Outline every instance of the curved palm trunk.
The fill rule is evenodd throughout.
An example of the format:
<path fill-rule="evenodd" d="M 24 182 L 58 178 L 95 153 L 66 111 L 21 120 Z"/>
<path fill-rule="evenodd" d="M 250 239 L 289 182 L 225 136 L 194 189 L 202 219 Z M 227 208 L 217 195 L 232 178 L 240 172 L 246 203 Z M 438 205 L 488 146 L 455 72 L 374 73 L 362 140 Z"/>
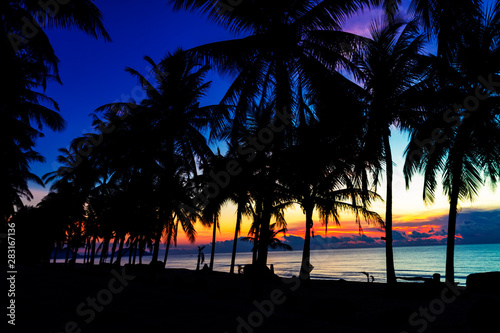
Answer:
<path fill-rule="evenodd" d="M 217 225 L 217 219 L 215 219 L 213 225 L 213 230 L 212 245 L 210 262 L 210 266 L 209 267 L 212 272 L 213 269 L 214 262 L 215 246 L 216 235 Z"/>
<path fill-rule="evenodd" d="M 231 263 L 230 270 L 230 274 L 234 274 L 235 261 L 237 246 L 238 237 L 240 229 L 241 223 L 241 211 L 242 210 L 238 209 L 237 216 L 235 231 L 233 246 L 232 253 Z"/>
<path fill-rule="evenodd" d="M 312 217 L 314 208 L 312 207 L 306 207 L 306 230 L 304 240 L 304 244 L 301 267 L 299 275 L 301 279 L 306 280 L 310 279 L 310 250 L 311 232 L 311 228 L 313 225 L 313 221 Z"/>
<path fill-rule="evenodd" d="M 387 281 L 388 285 L 392 285 L 396 284 L 396 279 L 394 263 L 393 250 L 392 220 L 392 194 L 393 172 L 392 157 L 389 139 L 389 133 L 384 133 L 384 142 L 386 157 L 386 178 L 387 182 L 386 195 L 386 223 L 385 230 L 386 252 L 386 271 Z"/>
<path fill-rule="evenodd" d="M 455 244 L 456 226 L 457 212 L 459 191 L 461 171 L 457 171 L 453 176 L 453 182 L 451 194 L 450 199 L 450 204 L 448 224 L 447 246 L 446 255 L 446 281 L 454 285 L 454 250 Z"/>

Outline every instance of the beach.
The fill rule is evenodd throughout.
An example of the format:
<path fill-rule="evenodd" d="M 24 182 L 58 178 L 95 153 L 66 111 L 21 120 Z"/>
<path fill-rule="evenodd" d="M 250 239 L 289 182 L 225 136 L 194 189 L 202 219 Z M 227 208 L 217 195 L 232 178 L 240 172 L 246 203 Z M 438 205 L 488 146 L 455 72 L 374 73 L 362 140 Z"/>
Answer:
<path fill-rule="evenodd" d="M 198 272 L 181 269 L 160 270 L 156 274 L 147 266 L 139 267 L 95 267 L 91 269 L 78 264 L 69 270 L 61 265 L 43 268 L 38 267 L 18 267 L 16 295 L 16 332 L 59 332 L 312 332 L 482 332 L 493 323 L 500 307 L 500 298 L 498 294 L 486 294 L 472 293 L 463 287 L 448 286 L 443 283 L 436 287 L 412 282 L 399 283 L 391 292 L 384 283 L 313 280 L 307 282 L 297 278 L 278 278 L 257 282 L 243 275 L 234 275 L 218 272 Z"/>

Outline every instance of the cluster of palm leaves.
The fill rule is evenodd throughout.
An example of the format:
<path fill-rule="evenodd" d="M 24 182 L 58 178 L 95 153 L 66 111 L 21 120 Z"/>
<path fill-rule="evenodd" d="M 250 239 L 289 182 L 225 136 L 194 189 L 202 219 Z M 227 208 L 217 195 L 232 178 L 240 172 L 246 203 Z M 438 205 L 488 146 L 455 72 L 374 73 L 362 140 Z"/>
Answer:
<path fill-rule="evenodd" d="M 1 71 L 4 82 L 1 92 L 0 121 L 2 125 L 1 175 L 0 186 L 2 194 L 2 201 L 0 205 L 0 215 L 3 220 L 13 214 L 16 209 L 22 207 L 22 198 L 33 198 L 27 184 L 31 180 L 42 184 L 40 178 L 30 172 L 29 163 L 44 161 L 43 157 L 33 149 L 37 138 L 43 136 L 42 130 L 44 126 L 57 131 L 64 129 L 65 123 L 58 113 L 58 106 L 56 102 L 42 93 L 48 81 L 53 80 L 59 81 L 57 68 L 58 60 L 43 28 L 47 26 L 66 27 L 74 27 L 96 37 L 109 38 L 101 23 L 101 14 L 92 1 L 84 0 L 74 1 L 67 6 L 60 8 L 58 15 L 54 16 L 47 15 L 43 23 L 37 21 L 40 17 L 41 7 L 36 1 L 22 0 L 3 1 L 0 7 L 0 42 L 2 53 Z M 26 22 L 30 22 L 36 31 L 26 29 Z"/>
<path fill-rule="evenodd" d="M 339 225 L 341 213 L 353 213 L 360 228 L 362 219 L 386 230 L 387 282 L 396 283 L 392 252 L 392 188 L 393 164 L 389 137 L 393 126 L 411 134 L 404 169 L 408 187 L 415 173 L 424 173 L 424 200 L 432 202 L 440 179 L 450 202 L 446 279 L 454 281 L 453 252 L 457 211 L 460 200 L 473 199 L 488 177 L 493 185 L 500 175 L 500 121 L 498 95 L 492 88 L 500 81 L 498 63 L 500 28 L 500 1 L 485 9 L 482 1 L 463 1 L 413 0 L 410 6 L 411 19 L 404 19 L 398 8 L 399 1 L 275 1 L 245 0 L 230 11 L 221 12 L 212 0 L 171 0 L 174 8 L 200 11 L 219 24 L 246 37 L 200 46 L 167 54 L 158 64 L 146 57 L 153 70 L 147 76 L 129 68 L 128 72 L 137 78 L 146 95 L 143 100 L 105 105 L 94 112 L 95 132 L 75 139 L 69 149 L 61 149 L 60 170 L 44 176 L 45 182 L 53 182 L 52 191 L 41 203 L 42 207 L 63 207 L 67 213 L 53 217 L 64 231 L 49 241 L 60 246 L 66 242 L 67 253 L 85 247 L 85 260 L 93 264 L 100 246 L 101 261 L 119 262 L 127 249 L 130 262 L 150 249 L 156 263 L 162 241 L 166 244 L 164 266 L 170 244 L 176 245 L 179 226 L 194 243 L 196 222 L 214 228 L 210 265 L 213 269 L 216 235 L 223 206 L 232 202 L 237 209 L 231 272 L 234 272 L 236 250 L 243 217 L 249 217 L 252 223 L 247 240 L 254 242 L 253 263 L 259 267 L 266 267 L 269 248 L 277 246 L 277 234 L 286 231 L 285 210 L 299 204 L 306 216 L 301 277 L 309 278 L 310 243 L 314 228 L 313 213 L 317 211 L 325 228 L 332 221 Z M 18 108 L 9 119 L 28 128 L 19 129 L 16 133 L 25 133 L 26 144 L 9 133 L 13 149 L 20 155 L 16 169 L 8 171 L 22 179 L 19 184 L 1 184 L 18 197 L 4 201 L 10 209 L 3 216 L 11 215 L 21 193 L 27 194 L 28 165 L 35 135 L 29 130 L 31 121 L 46 122 L 45 109 L 29 110 Z M 346 18 L 362 7 L 384 5 L 387 15 L 372 24 L 370 39 L 341 30 Z M 201 106 L 200 101 L 211 84 L 204 79 L 210 69 L 233 77 L 232 83 L 218 105 Z M 387 185 L 385 220 L 369 208 L 371 203 L 382 198 L 375 192 L 384 171 Z M 27 94 L 32 86 L 25 80 L 16 96 L 23 96 L 23 104 L 33 107 L 40 96 Z M 436 55 L 424 54 L 429 39 L 437 45 Z M 218 144 L 225 153 L 211 151 L 210 144 Z M 21 63 L 28 52 L 12 55 Z M 93 30 L 105 35 L 102 28 L 94 23 Z M 26 9 L 28 1 L 20 1 Z"/>

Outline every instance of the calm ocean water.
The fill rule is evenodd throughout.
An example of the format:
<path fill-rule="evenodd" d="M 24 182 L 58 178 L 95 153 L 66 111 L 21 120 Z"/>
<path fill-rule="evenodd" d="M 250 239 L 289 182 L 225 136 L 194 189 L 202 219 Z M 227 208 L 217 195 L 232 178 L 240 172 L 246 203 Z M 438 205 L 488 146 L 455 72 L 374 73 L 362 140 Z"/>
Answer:
<path fill-rule="evenodd" d="M 375 278 L 375 282 L 386 282 L 385 265 L 385 248 L 356 248 L 352 249 L 311 250 L 311 262 L 314 267 L 311 273 L 311 278 L 322 279 L 344 279 L 350 281 L 366 281 L 366 276 L 360 272 L 367 272 Z M 444 282 L 445 269 L 446 245 L 434 246 L 394 247 L 396 275 L 402 277 L 431 277 L 435 273 L 440 273 Z M 470 245 L 457 245 L 455 255 L 455 279 L 461 285 L 465 285 L 467 274 L 492 271 L 500 271 L 500 244 L 472 244 Z M 275 273 L 283 277 L 298 276 L 302 255 L 302 251 L 270 251 L 268 263 L 274 265 Z M 197 255 L 169 255 L 166 268 L 177 268 L 196 269 Z M 231 257 L 231 253 L 215 253 L 214 270 L 229 273 Z M 236 266 L 251 263 L 251 253 L 238 253 L 236 259 Z M 148 263 L 152 257 L 146 255 L 143 259 L 143 263 Z M 209 263 L 210 253 L 205 253 L 205 263 Z M 164 255 L 160 249 L 160 259 Z M 76 261 L 81 262 L 82 258 Z"/>
<path fill-rule="evenodd" d="M 357 248 L 352 249 L 316 250 L 311 251 L 311 262 L 314 267 L 311 273 L 311 278 L 324 279 L 343 279 L 351 281 L 366 281 L 366 276 L 360 272 L 367 272 L 375 277 L 375 282 L 386 282 L 385 265 L 385 248 Z M 431 277 L 435 273 L 440 273 L 444 282 L 445 270 L 446 246 L 430 246 L 398 247 L 394 248 L 396 275 L 403 277 Z M 467 274 L 491 271 L 500 271 L 500 244 L 473 244 L 471 245 L 457 245 L 455 255 L 455 279 L 461 285 L 465 285 Z M 283 277 L 290 277 L 299 273 L 302 255 L 302 251 L 271 251 L 269 255 L 268 263 L 274 265 L 275 273 Z M 167 267 L 172 268 L 181 268 L 196 269 L 197 255 L 173 255 L 168 258 Z M 228 272 L 230 267 L 231 253 L 215 253 L 214 270 Z M 237 253 L 236 264 L 244 265 L 251 262 L 251 253 Z M 209 254 L 205 254 L 206 263 L 209 264 Z"/>

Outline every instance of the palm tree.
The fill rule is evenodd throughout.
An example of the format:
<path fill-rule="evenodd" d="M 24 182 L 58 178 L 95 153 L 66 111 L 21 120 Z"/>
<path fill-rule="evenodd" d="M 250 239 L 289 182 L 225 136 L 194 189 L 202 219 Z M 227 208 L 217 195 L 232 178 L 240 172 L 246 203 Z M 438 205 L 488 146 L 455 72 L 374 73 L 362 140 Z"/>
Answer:
<path fill-rule="evenodd" d="M 350 70 L 354 69 L 350 61 L 350 46 L 357 46 L 358 36 L 341 31 L 341 25 L 348 16 L 365 5 L 374 4 L 388 4 L 394 1 L 347 1 L 343 2 L 331 1 L 261 1 L 243 2 L 230 11 L 221 12 L 217 5 L 212 1 L 204 0 L 171 0 L 174 9 L 200 10 L 223 27 L 245 34 L 247 37 L 226 41 L 213 43 L 192 48 L 189 52 L 199 59 L 215 68 L 227 73 L 237 75 L 220 105 L 233 105 L 232 112 L 223 114 L 232 118 L 217 127 L 213 133 L 218 135 L 229 123 L 231 127 L 230 142 L 237 147 L 240 133 L 246 126 L 247 114 L 257 99 L 272 100 L 276 109 L 281 113 L 286 112 L 292 113 L 300 95 L 296 91 L 312 93 L 319 88 L 317 77 L 329 74 L 340 67 Z M 269 193 L 261 193 L 262 205 L 256 205 L 263 211 L 257 212 L 264 242 L 259 242 L 259 262 L 264 266 L 267 260 L 267 247 L 265 243 L 270 222 L 274 191 L 264 187 Z M 275 165 L 279 164 L 277 153 L 284 143 L 288 131 L 284 130 L 275 133 L 272 146 L 269 150 L 269 168 L 260 176 L 269 178 L 267 184 L 273 184 L 276 178 Z M 275 112 L 272 118 L 275 123 L 278 118 Z"/>
<path fill-rule="evenodd" d="M 154 198 L 158 211 L 158 219 L 154 239 L 153 262 L 158 259 L 159 248 L 163 231 L 167 228 L 170 232 L 175 214 L 183 224 L 183 228 L 191 233 L 190 238 L 194 241 L 194 233 L 190 231 L 192 218 L 186 218 L 183 208 L 174 206 L 178 197 L 187 197 L 175 192 L 185 190 L 184 183 L 197 173 L 197 159 L 205 160 L 212 154 L 202 133 L 211 124 L 215 127 L 220 118 L 212 106 L 200 106 L 199 101 L 209 87 L 211 82 L 203 82 L 209 66 L 200 66 L 181 49 L 173 53 L 169 53 L 158 65 L 149 56 L 144 59 L 153 67 L 152 72 L 156 81 L 149 80 L 134 69 L 127 68 L 128 72 L 137 78 L 148 96 L 142 102 L 118 103 L 109 104 L 98 108 L 97 112 L 106 111 L 111 118 L 113 113 L 136 114 L 132 119 L 140 118 L 140 122 L 146 125 L 147 131 L 142 130 L 141 140 L 148 144 L 141 145 L 135 144 L 139 150 L 147 150 L 141 154 L 145 158 L 141 173 L 148 173 L 150 178 L 148 182 L 155 190 Z M 188 200 L 183 207 L 191 205 Z M 168 241 L 173 239 L 168 235 Z"/>
<path fill-rule="evenodd" d="M 110 39 L 101 22 L 101 13 L 91 0 L 73 1 L 65 5 L 58 6 L 56 15 L 44 15 L 45 22 L 36 22 L 40 17 L 40 10 L 44 8 L 37 1 L 17 0 L 14 1 L 5 1 L 0 4 L 0 44 L 3 58 L 0 68 L 4 76 L 9 78 L 9 84 L 2 89 L 1 98 L 2 102 L 0 120 L 7 130 L 2 132 L 2 160 L 13 162 L 4 164 L 0 184 L 2 193 L 7 193 L 0 205 L 0 214 L 5 218 L 12 214 L 16 207 L 22 207 L 21 197 L 33 198 L 27 186 L 29 180 L 42 183 L 39 178 L 29 172 L 28 165 L 34 161 L 43 161 L 43 157 L 32 150 L 36 139 L 42 135 L 41 129 L 46 126 L 53 130 L 62 130 L 65 124 L 58 112 L 57 103 L 38 91 L 45 89 L 48 80 L 59 80 L 57 69 L 58 60 L 47 36 L 41 26 L 47 26 L 67 28 L 77 28 L 97 38 L 101 36 L 110 41 Z M 28 21 L 33 28 L 27 37 L 25 26 Z"/>
<path fill-rule="evenodd" d="M 418 116 L 414 102 L 421 89 L 422 81 L 426 72 L 426 68 L 423 64 L 424 56 L 420 53 L 423 46 L 423 37 L 419 32 L 419 27 L 416 20 L 406 23 L 397 17 L 389 22 L 373 22 L 371 29 L 371 39 L 366 41 L 366 45 L 363 49 L 363 57 L 357 61 L 357 65 L 360 70 L 360 77 L 364 90 L 364 100 L 367 104 L 367 120 L 366 125 L 367 131 L 365 139 L 366 151 L 376 158 L 383 157 L 381 163 L 385 164 L 386 192 L 386 205 L 385 228 L 387 284 L 392 285 L 396 283 L 392 245 L 393 241 L 392 228 L 392 202 L 393 162 L 389 138 L 392 125 L 404 130 L 411 129 L 412 124 Z"/>
<path fill-rule="evenodd" d="M 236 206 L 236 220 L 234 237 L 230 268 L 230 274 L 234 273 L 238 239 L 240 235 L 242 219 L 245 216 L 252 216 L 254 212 L 252 207 L 251 186 L 252 179 L 251 175 L 252 169 L 250 165 L 246 165 L 239 154 L 230 146 L 228 156 L 228 160 L 231 160 L 231 157 L 234 156 L 234 161 L 238 161 L 241 168 L 241 174 L 232 177 L 230 184 L 230 199 Z"/>
<path fill-rule="evenodd" d="M 415 173 L 420 172 L 424 175 L 423 199 L 427 203 L 433 203 L 439 176 L 441 177 L 444 193 L 448 196 L 450 204 L 448 220 L 448 229 L 446 267 L 446 280 L 454 284 L 454 250 L 456 231 L 457 210 L 460 201 L 473 200 L 484 183 L 484 178 L 488 177 L 493 185 L 497 182 L 500 171 L 500 99 L 487 85 L 478 84 L 478 78 L 489 77 L 494 82 L 498 81 L 500 69 L 496 60 L 500 51 L 498 44 L 500 36 L 498 26 L 500 11 L 496 6 L 493 12 L 483 11 L 477 16 L 467 22 L 467 32 L 462 35 L 460 41 L 455 47 L 450 62 L 438 57 L 434 81 L 438 99 L 434 97 L 434 103 L 427 103 L 428 115 L 412 134 L 412 140 L 406 150 L 405 174 L 407 186 Z M 422 142 L 427 143 L 422 148 Z M 452 110 L 451 105 L 456 105 Z"/>
<path fill-rule="evenodd" d="M 363 216 L 368 223 L 374 223 L 379 227 L 383 227 L 384 223 L 378 214 L 368 209 L 371 202 L 380 198 L 377 194 L 366 189 L 366 183 L 358 187 L 357 180 L 352 177 L 355 173 L 351 156 L 355 156 L 356 148 L 348 144 L 348 139 L 334 140 L 328 143 L 328 138 L 322 133 L 316 121 L 311 117 L 308 124 L 304 123 L 306 118 L 302 116 L 303 121 L 296 130 L 296 142 L 288 148 L 280 179 L 290 192 L 294 200 L 302 209 L 306 217 L 303 254 L 300 276 L 304 279 L 310 279 L 310 245 L 314 211 L 318 209 L 325 231 L 331 218 L 340 226 L 340 212 L 349 212 L 354 213 L 361 233 L 360 216 Z M 327 151 L 331 153 L 317 153 Z"/>

